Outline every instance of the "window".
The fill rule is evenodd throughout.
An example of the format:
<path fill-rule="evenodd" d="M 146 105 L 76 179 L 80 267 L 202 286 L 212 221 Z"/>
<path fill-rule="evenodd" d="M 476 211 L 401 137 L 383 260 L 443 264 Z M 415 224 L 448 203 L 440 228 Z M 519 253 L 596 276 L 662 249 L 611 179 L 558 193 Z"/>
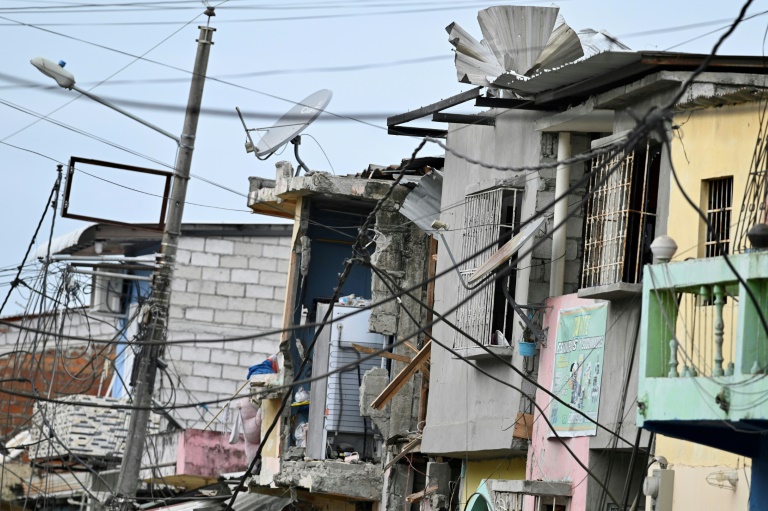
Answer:
<path fill-rule="evenodd" d="M 462 261 L 482 248 L 490 247 L 476 255 L 462 267 L 461 274 L 466 279 L 500 247 L 519 231 L 522 190 L 511 188 L 498 188 L 467 196 L 464 213 L 462 252 Z M 495 345 L 504 343 L 494 333 L 499 330 L 507 341 L 511 340 L 514 312 L 505 297 L 505 287 L 513 296 L 515 288 L 515 271 L 492 285 L 485 287 L 457 310 L 456 325 L 484 345 Z M 455 332 L 454 349 L 474 347 L 474 343 L 460 333 Z M 459 293 L 459 301 L 466 299 L 470 292 L 462 286 Z"/>
<path fill-rule="evenodd" d="M 639 283 L 642 278 L 642 266 L 652 261 L 650 245 L 654 239 L 661 147 L 651 141 L 627 154 L 622 154 L 611 160 L 604 154 L 592 160 L 593 175 L 590 184 L 591 195 L 588 201 L 585 223 L 584 250 L 582 278 L 582 289 L 619 283 Z"/>
<path fill-rule="evenodd" d="M 733 176 L 704 181 L 706 197 L 706 216 L 713 230 L 711 231 L 704 226 L 705 234 L 704 257 L 714 257 L 729 253 L 731 216 L 733 196 Z"/>

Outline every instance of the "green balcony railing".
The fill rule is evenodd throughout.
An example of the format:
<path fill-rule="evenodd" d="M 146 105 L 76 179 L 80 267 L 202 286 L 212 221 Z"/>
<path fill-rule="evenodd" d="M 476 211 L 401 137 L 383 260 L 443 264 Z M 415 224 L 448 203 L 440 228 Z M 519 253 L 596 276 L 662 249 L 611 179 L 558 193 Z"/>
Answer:
<path fill-rule="evenodd" d="M 648 420 L 697 420 L 757 418 L 768 418 L 768 400 L 763 398 L 768 389 L 768 337 L 760 319 L 760 310 L 768 316 L 768 251 L 732 255 L 728 258 L 747 285 L 741 284 L 722 256 L 664 264 L 648 265 L 644 268 L 643 313 L 638 400 L 640 404 L 638 424 Z M 746 285 L 751 290 L 755 299 L 749 296 Z"/>

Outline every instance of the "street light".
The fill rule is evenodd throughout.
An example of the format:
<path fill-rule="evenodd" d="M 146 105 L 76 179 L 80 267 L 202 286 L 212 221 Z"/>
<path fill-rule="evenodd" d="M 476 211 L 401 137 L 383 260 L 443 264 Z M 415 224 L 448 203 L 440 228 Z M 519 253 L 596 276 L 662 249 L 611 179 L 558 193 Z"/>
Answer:
<path fill-rule="evenodd" d="M 126 510 L 133 502 L 138 486 L 142 455 L 145 447 L 147 427 L 150 412 L 154 406 L 152 396 L 158 360 L 162 355 L 167 327 L 173 269 L 175 264 L 187 186 L 189 180 L 197 127 L 213 33 L 215 28 L 206 25 L 199 26 L 200 32 L 182 134 L 178 137 L 120 108 L 115 105 L 76 86 L 73 74 L 64 69 L 65 62 L 58 63 L 39 57 L 31 60 L 32 65 L 44 74 L 54 79 L 59 86 L 76 91 L 174 140 L 178 147 L 171 194 L 168 198 L 168 214 L 161 245 L 162 259 L 152 281 L 152 295 L 153 304 L 142 341 L 146 342 L 137 361 L 136 382 L 134 389 L 134 408 L 131 415 L 128 434 L 117 487 L 117 495 L 123 498 L 121 507 Z M 210 17 L 215 15 L 213 7 L 208 7 L 205 12 L 210 22 Z"/>
<path fill-rule="evenodd" d="M 64 68 L 66 64 L 63 60 L 56 63 L 51 60 L 40 57 L 32 58 L 30 63 L 42 73 L 54 79 L 59 86 L 66 89 L 73 90 L 126 116 L 158 132 L 180 144 L 180 138 L 135 115 L 92 93 L 77 86 L 75 79 L 73 74 Z"/>

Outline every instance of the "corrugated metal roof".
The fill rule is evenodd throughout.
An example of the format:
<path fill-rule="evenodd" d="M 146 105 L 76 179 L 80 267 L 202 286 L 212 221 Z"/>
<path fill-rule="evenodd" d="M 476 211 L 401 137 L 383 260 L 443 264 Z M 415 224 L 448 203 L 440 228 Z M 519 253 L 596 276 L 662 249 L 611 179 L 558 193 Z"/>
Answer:
<path fill-rule="evenodd" d="M 598 54 L 586 59 L 566 64 L 557 68 L 543 71 L 529 78 L 522 77 L 514 74 L 506 74 L 499 77 L 493 82 L 494 86 L 512 90 L 524 95 L 531 95 L 555 89 L 601 75 L 641 61 L 642 53 L 619 51 L 609 51 Z"/>

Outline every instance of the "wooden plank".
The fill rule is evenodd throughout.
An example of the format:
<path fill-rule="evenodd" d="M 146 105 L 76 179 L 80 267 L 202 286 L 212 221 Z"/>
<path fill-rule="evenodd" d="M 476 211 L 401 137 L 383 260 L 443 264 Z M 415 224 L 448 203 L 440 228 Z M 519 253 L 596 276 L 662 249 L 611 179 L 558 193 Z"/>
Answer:
<path fill-rule="evenodd" d="M 518 411 L 514 426 L 513 433 L 513 438 L 526 439 L 531 439 L 532 437 L 533 424 L 534 418 L 532 414 L 526 414 Z"/>
<path fill-rule="evenodd" d="M 424 346 L 403 369 L 387 386 L 371 404 L 371 407 L 380 410 L 389 402 L 393 396 L 399 392 L 413 374 L 416 372 L 431 353 L 431 340 L 428 340 Z"/>
<path fill-rule="evenodd" d="M 422 443 L 422 437 L 417 437 L 404 446 L 402 450 L 388 463 L 383 467 L 382 473 L 386 472 L 387 470 L 415 448 Z"/>
<path fill-rule="evenodd" d="M 306 226 L 303 230 L 302 225 L 305 214 L 304 210 L 307 203 L 301 196 L 297 200 L 294 212 L 294 223 L 291 244 L 291 250 L 287 275 L 286 291 L 286 295 L 284 303 L 282 327 L 284 331 L 281 336 L 281 343 L 288 342 L 291 336 L 294 319 L 293 312 L 295 308 L 295 302 L 298 298 L 297 295 L 299 276 L 299 270 L 301 254 L 296 252 L 294 248 L 300 239 L 305 233 Z"/>
<path fill-rule="evenodd" d="M 429 495 L 437 491 L 438 487 L 437 485 L 432 485 L 418 492 L 409 495 L 405 497 L 406 502 L 411 503 L 411 504 L 419 501 L 423 499 L 427 495 Z"/>
<path fill-rule="evenodd" d="M 491 116 L 487 116 L 470 114 L 462 114 L 440 113 L 439 112 L 432 115 L 432 122 L 440 122 L 460 124 L 470 125 L 491 126 L 495 126 L 495 117 Z"/>
<path fill-rule="evenodd" d="M 387 118 L 387 126 L 393 126 L 421 118 L 425 116 L 451 107 L 479 97 L 481 92 L 481 87 L 478 87 L 461 93 L 403 114 L 398 114 Z"/>
<path fill-rule="evenodd" d="M 415 353 L 418 353 L 419 350 L 412 344 L 411 343 L 406 341 L 406 342 L 403 343 L 408 349 Z"/>
<path fill-rule="evenodd" d="M 382 352 L 378 349 L 373 347 L 360 345 L 358 344 L 352 343 L 352 347 L 357 351 L 361 353 L 370 354 L 377 354 L 381 357 L 406 363 L 408 364 L 412 359 L 404 355 L 401 355 L 388 352 Z"/>

